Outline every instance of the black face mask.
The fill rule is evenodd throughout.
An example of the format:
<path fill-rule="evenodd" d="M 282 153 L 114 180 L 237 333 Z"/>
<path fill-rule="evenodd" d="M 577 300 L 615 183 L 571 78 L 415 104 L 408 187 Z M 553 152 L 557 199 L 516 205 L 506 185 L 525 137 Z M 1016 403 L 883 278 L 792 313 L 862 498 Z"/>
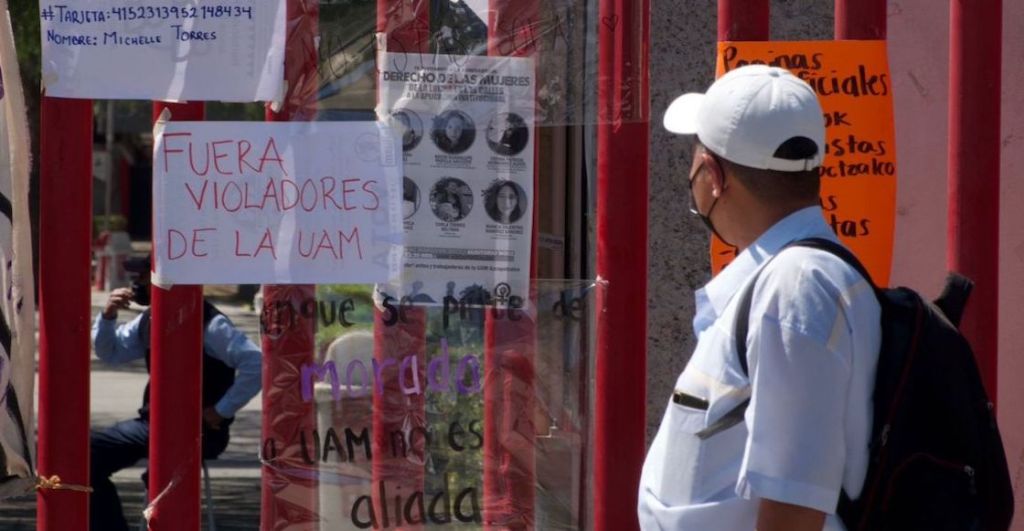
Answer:
<path fill-rule="evenodd" d="M 143 284 L 137 281 L 133 281 L 131 286 L 133 293 L 133 301 L 142 306 L 149 306 L 151 303 L 151 288 L 149 284 Z"/>
<path fill-rule="evenodd" d="M 718 201 L 719 197 L 715 197 L 710 208 L 706 214 L 700 213 L 697 206 L 696 200 L 693 193 L 693 186 L 697 176 L 695 173 L 694 177 L 689 180 L 690 212 L 698 217 L 708 230 L 720 240 L 728 245 L 731 245 L 717 231 L 713 225 L 710 217 Z"/>

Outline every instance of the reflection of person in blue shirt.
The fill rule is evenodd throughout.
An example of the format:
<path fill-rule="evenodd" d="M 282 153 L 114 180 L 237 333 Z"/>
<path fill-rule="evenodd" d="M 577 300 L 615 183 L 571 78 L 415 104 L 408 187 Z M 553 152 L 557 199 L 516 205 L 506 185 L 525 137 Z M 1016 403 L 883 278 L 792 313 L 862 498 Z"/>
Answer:
<path fill-rule="evenodd" d="M 204 300 L 204 311 L 202 406 L 202 459 L 214 459 L 223 452 L 229 440 L 229 428 L 237 411 L 259 392 L 261 384 L 261 350 L 211 304 Z M 149 386 L 147 382 L 138 418 L 119 422 L 103 430 L 93 430 L 90 439 L 92 493 L 90 511 L 90 526 L 93 531 L 129 530 L 117 492 L 109 476 L 148 456 L 149 428 Z M 92 339 L 97 356 L 106 363 L 119 364 L 144 358 L 149 371 L 150 357 L 150 312 L 148 308 L 128 323 L 116 324 L 118 310 L 127 309 L 131 301 L 143 306 L 149 306 L 149 278 L 150 262 L 148 258 L 126 261 L 125 269 L 140 275 L 131 288 L 122 288 L 112 291 L 105 309 L 96 317 L 92 330 Z"/>

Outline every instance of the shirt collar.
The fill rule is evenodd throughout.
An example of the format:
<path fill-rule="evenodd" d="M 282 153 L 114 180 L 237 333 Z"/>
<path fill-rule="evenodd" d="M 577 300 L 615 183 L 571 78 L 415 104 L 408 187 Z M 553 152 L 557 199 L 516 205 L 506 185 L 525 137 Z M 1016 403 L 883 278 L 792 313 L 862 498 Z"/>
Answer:
<path fill-rule="evenodd" d="M 796 240 L 811 237 L 822 237 L 835 240 L 835 235 L 825 222 L 820 207 L 812 206 L 794 212 L 779 221 L 760 236 L 696 294 L 698 307 L 708 303 L 715 317 L 721 314 L 735 293 L 754 272 L 768 259 L 778 252 L 787 244 Z"/>

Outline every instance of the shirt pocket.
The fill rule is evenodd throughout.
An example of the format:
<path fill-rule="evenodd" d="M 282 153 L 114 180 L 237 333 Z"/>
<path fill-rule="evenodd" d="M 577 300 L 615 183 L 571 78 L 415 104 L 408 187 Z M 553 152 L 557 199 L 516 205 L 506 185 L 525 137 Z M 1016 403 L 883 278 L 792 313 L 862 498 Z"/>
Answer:
<path fill-rule="evenodd" d="M 748 433 L 744 421 L 739 423 L 700 441 L 700 451 L 696 473 L 697 481 L 692 496 L 692 503 L 698 503 L 721 500 L 725 497 L 734 497 L 735 488 L 738 480 Z"/>
<path fill-rule="evenodd" d="M 730 494 L 734 489 L 738 477 L 747 431 L 741 423 L 702 441 L 697 434 L 707 426 L 707 411 L 670 402 L 665 421 L 668 428 L 664 434 L 661 468 L 657 484 L 651 485 L 660 501 L 667 506 L 681 506 L 703 503 L 717 499 L 726 489 Z"/>

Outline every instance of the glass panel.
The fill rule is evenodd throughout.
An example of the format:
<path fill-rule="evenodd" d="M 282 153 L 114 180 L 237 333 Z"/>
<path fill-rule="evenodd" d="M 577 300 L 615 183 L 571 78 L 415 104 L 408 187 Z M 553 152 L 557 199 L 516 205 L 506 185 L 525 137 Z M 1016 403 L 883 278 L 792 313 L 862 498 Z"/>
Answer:
<path fill-rule="evenodd" d="M 583 526 L 587 492 L 586 459 L 592 387 L 588 332 L 601 285 L 582 281 L 536 280 L 528 308 L 519 310 L 468 302 L 437 307 L 385 299 L 374 303 L 368 290 L 350 286 L 318 286 L 315 299 L 289 298 L 284 306 L 264 310 L 266 334 L 286 329 L 296 315 L 317 323 L 315 359 L 276 367 L 286 383 L 264 390 L 270 401 L 296 396 L 296 381 L 304 404 L 311 407 L 312 422 L 296 421 L 294 408 L 274 421 L 298 427 L 287 437 L 264 441 L 264 464 L 274 469 L 278 491 L 287 490 L 292 509 L 275 516 L 273 528 L 314 521 L 322 530 L 379 529 L 410 525 L 478 530 L 485 522 L 502 528 L 577 529 Z"/>

